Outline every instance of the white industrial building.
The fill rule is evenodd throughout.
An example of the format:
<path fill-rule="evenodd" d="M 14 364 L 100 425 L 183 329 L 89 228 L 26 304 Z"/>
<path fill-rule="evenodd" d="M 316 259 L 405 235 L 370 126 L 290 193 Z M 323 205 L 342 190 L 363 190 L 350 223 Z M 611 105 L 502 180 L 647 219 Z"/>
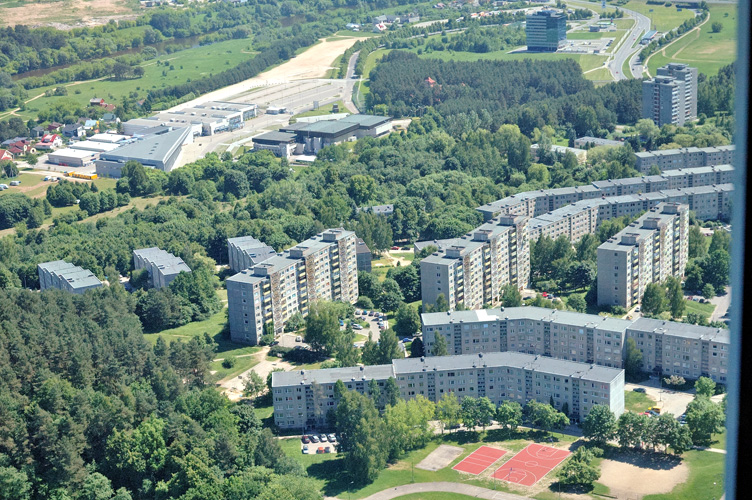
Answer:
<path fill-rule="evenodd" d="M 86 166 L 92 163 L 97 155 L 98 152 L 86 150 L 66 148 L 48 153 L 47 158 L 47 162 L 53 164 L 62 166 L 81 167 Z"/>

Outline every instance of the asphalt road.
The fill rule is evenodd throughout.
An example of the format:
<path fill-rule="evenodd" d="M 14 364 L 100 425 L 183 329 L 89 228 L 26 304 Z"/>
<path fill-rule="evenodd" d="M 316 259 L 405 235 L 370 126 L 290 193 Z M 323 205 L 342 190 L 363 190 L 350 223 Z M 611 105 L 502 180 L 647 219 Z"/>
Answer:
<path fill-rule="evenodd" d="M 643 35 L 650 30 L 650 20 L 648 17 L 631 10 L 620 8 L 627 15 L 635 20 L 635 24 L 629 33 L 623 40 L 620 46 L 609 63 L 608 67 L 614 79 L 617 80 L 627 79 L 631 77 L 637 78 L 641 78 L 642 74 L 642 66 L 636 64 L 636 58 L 640 51 L 644 46 L 639 43 Z M 630 68 L 632 75 L 623 75 L 623 68 L 624 62 L 630 60 Z"/>

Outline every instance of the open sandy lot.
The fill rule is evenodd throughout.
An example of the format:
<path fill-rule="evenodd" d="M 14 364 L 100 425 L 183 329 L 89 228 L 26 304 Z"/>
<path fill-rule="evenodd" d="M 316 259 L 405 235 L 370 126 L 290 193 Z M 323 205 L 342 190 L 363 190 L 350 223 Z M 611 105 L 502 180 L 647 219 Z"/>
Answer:
<path fill-rule="evenodd" d="M 42 25 L 54 26 L 59 29 L 68 29 L 73 27 L 92 26 L 105 24 L 111 19 L 123 18 L 127 16 L 133 16 L 134 8 L 125 0 L 63 0 L 55 3 L 40 3 L 8 8 L 0 7 L 0 25 L 13 26 L 20 24 L 31 26 Z"/>
<path fill-rule="evenodd" d="M 665 460 L 651 463 L 644 455 L 629 455 L 624 457 L 625 461 L 618 461 L 607 459 L 602 461 L 600 482 L 609 487 L 611 495 L 619 499 L 632 500 L 637 500 L 646 495 L 670 492 L 677 485 L 685 482 L 689 474 L 689 467 L 674 457 L 665 456 Z"/>
<path fill-rule="evenodd" d="M 415 466 L 418 468 L 431 471 L 437 471 L 447 466 L 464 451 L 462 448 L 454 446 L 445 445 L 441 445 Z"/>
<path fill-rule="evenodd" d="M 247 92 L 251 89 L 262 86 L 279 84 L 292 80 L 323 78 L 340 56 L 356 42 L 366 37 L 327 41 L 323 40 L 287 62 L 273 68 L 255 77 L 204 95 L 194 100 L 176 106 L 173 110 L 177 110 L 211 100 L 230 100 L 235 96 Z"/>

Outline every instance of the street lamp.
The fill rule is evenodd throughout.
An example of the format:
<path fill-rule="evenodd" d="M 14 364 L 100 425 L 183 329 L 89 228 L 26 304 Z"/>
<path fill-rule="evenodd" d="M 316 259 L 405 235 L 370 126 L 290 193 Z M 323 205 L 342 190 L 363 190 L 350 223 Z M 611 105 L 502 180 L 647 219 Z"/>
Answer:
<path fill-rule="evenodd" d="M 350 481 L 348 488 L 348 497 L 350 500 L 352 499 L 351 494 L 352 485 L 354 484 L 354 481 Z"/>

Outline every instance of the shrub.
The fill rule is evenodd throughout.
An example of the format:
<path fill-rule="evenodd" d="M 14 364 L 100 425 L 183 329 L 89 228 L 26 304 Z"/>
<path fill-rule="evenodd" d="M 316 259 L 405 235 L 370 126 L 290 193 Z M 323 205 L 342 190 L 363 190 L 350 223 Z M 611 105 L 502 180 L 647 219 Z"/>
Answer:
<path fill-rule="evenodd" d="M 226 369 L 230 369 L 234 367 L 236 363 L 236 359 L 233 357 L 226 357 L 222 362 L 222 367 Z"/>

